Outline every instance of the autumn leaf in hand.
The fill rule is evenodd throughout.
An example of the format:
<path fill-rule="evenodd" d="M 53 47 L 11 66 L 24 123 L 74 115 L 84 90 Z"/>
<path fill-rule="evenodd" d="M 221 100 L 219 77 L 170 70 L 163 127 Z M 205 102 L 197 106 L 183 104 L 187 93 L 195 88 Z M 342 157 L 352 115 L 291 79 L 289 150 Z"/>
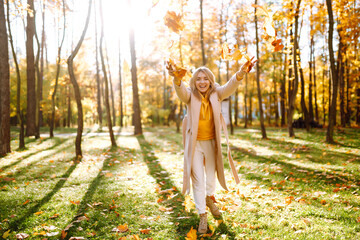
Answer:
<path fill-rule="evenodd" d="M 170 59 L 166 62 L 167 66 L 165 66 L 169 69 L 172 69 L 174 73 L 174 76 L 179 78 L 183 78 L 186 74 L 187 73 L 187 69 L 186 68 L 177 66 L 172 58 L 168 58 Z"/>
<path fill-rule="evenodd" d="M 184 24 L 182 21 L 182 16 L 179 14 L 177 14 L 173 11 L 167 11 L 167 12 L 164 18 L 165 24 L 170 30 L 178 34 L 179 32 L 183 30 L 185 25 Z"/>

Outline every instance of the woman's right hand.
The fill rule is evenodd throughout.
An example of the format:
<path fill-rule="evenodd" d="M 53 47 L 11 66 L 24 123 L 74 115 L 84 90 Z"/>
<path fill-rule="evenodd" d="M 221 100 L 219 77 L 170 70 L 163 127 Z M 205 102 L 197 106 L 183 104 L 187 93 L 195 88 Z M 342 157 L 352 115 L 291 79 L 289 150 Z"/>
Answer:
<path fill-rule="evenodd" d="M 168 74 L 173 77 L 174 77 L 174 81 L 176 85 L 180 86 L 182 78 L 176 76 L 175 73 L 176 65 L 174 66 L 173 67 L 171 63 L 167 61 L 166 64 L 166 69 L 168 70 Z"/>

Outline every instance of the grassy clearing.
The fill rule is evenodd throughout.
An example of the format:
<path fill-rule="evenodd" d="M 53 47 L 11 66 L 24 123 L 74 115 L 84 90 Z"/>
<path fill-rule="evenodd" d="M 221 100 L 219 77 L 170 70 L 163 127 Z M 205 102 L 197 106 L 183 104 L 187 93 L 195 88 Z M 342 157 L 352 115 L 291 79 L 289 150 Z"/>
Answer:
<path fill-rule="evenodd" d="M 147 128 L 143 136 L 127 136 L 126 134 L 117 136 L 118 149 L 111 149 L 108 136 L 89 134 L 83 138 L 84 159 L 79 162 L 74 159 L 74 137 L 70 136 L 27 140 L 27 150 L 13 152 L 0 160 L 0 237 L 15 239 L 15 234 L 24 233 L 29 234 L 29 239 L 57 239 L 75 237 L 83 237 L 87 239 L 120 239 L 124 236 L 128 239 L 184 239 L 191 228 L 197 228 L 198 216 L 194 211 L 186 212 L 184 206 L 184 197 L 181 193 L 183 154 L 181 135 L 175 133 L 174 128 Z M 338 145 L 329 145 L 324 143 L 324 130 L 318 130 L 308 133 L 304 131 L 296 131 L 297 138 L 288 138 L 286 130 L 277 128 L 267 129 L 269 140 L 262 140 L 258 129 L 238 129 L 231 138 L 232 154 L 240 174 L 240 185 L 235 185 L 230 174 L 229 167 L 226 162 L 227 175 L 230 191 L 225 193 L 218 185 L 216 197 L 223 214 L 223 221 L 217 221 L 210 216 L 208 222 L 214 230 L 213 236 L 203 236 L 204 239 L 358 239 L 360 235 L 360 198 L 359 194 L 360 176 L 360 134 L 358 130 L 347 129 L 337 132 Z M 17 142 L 13 139 L 12 144 L 15 150 Z M 88 128 L 86 132 L 95 132 Z M 74 129 L 66 132 L 73 133 Z"/>

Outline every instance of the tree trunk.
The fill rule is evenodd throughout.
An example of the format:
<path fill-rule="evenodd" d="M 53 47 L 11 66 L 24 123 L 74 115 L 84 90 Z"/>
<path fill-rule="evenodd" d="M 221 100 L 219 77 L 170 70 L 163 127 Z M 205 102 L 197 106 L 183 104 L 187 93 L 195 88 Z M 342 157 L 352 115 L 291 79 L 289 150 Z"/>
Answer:
<path fill-rule="evenodd" d="M 68 98 L 67 102 L 68 106 L 67 113 L 67 127 L 70 127 L 71 125 L 72 112 L 71 107 L 71 90 L 69 85 L 68 87 L 68 94 L 67 98 Z"/>
<path fill-rule="evenodd" d="M 200 0 L 200 39 L 201 43 L 202 57 L 202 63 L 204 67 L 206 64 L 205 50 L 204 43 L 203 25 L 203 0 Z"/>
<path fill-rule="evenodd" d="M 282 79 L 280 85 L 280 103 L 281 121 L 281 125 L 282 127 L 285 126 L 286 122 L 286 74 L 287 70 L 288 54 L 285 54 L 285 58 L 283 63 L 283 71 Z"/>
<path fill-rule="evenodd" d="M 293 41 L 294 42 L 293 47 L 293 54 L 292 52 L 294 71 L 294 78 L 293 87 L 289 93 L 289 101 L 288 106 L 289 104 L 288 111 L 288 120 L 287 118 L 289 136 L 291 137 L 295 137 L 295 135 L 292 124 L 293 120 L 293 116 L 295 108 L 295 102 L 298 89 L 298 76 L 297 61 L 296 56 L 297 56 L 296 52 L 298 48 L 298 24 L 299 12 L 301 1 L 302 0 L 298 0 L 296 8 L 295 17 L 295 29 Z"/>
<path fill-rule="evenodd" d="M 325 98 L 325 71 L 327 70 L 323 69 L 322 81 L 323 87 L 322 92 L 323 96 L 322 101 L 323 119 L 323 126 L 325 126 L 326 118 Z M 324 67 L 325 69 L 325 66 Z"/>
<path fill-rule="evenodd" d="M 253 96 L 254 82 L 256 80 L 253 80 L 252 83 L 252 88 L 250 92 L 249 90 L 249 105 L 248 120 L 249 124 L 252 125 L 252 119 L 253 121 L 252 114 L 252 100 Z"/>
<path fill-rule="evenodd" d="M 277 87 L 277 83 L 278 82 L 274 81 L 274 94 L 275 102 L 274 100 L 275 104 L 274 102 L 275 110 L 275 125 L 278 126 L 279 126 L 279 113 L 278 96 Z"/>
<path fill-rule="evenodd" d="M 0 115 L 0 156 L 6 155 L 7 153 L 11 152 L 10 143 L 10 69 L 9 65 L 8 42 L 8 38 L 6 26 L 5 17 L 4 1 L 0 0 L 0 62 Z"/>
<path fill-rule="evenodd" d="M 140 112 L 141 114 L 140 106 L 138 90 L 137 76 L 136 55 L 135 48 L 135 44 L 134 29 L 132 28 L 130 29 L 129 38 L 130 45 L 131 61 L 131 66 L 132 64 L 131 71 L 132 82 L 133 96 L 133 106 L 134 120 L 133 118 L 135 128 L 134 133 L 135 135 L 142 134 L 141 117 Z M 129 6 L 131 2 L 131 1 L 132 0 L 129 0 Z"/>
<path fill-rule="evenodd" d="M 102 6 L 102 1 L 104 0 L 100 0 L 100 8 L 101 28 L 100 47 L 100 56 L 102 67 L 104 79 L 105 89 L 105 103 L 107 115 L 107 122 L 111 141 L 112 148 L 117 146 L 114 136 L 112 126 L 111 113 L 109 99 L 109 86 L 108 82 L 107 73 L 103 51 L 104 28 L 104 24 Z"/>
<path fill-rule="evenodd" d="M 248 126 L 248 111 L 247 106 L 248 90 L 248 77 L 246 73 L 245 78 L 245 84 L 244 101 L 244 128 L 247 128 Z"/>
<path fill-rule="evenodd" d="M 34 136 L 36 133 L 36 101 L 35 78 L 35 66 L 34 55 L 33 40 L 35 32 L 35 22 L 34 15 L 28 11 L 27 14 L 26 38 L 26 51 L 27 73 L 27 102 L 26 125 L 26 136 Z M 27 0 L 28 7 L 30 11 L 34 12 L 34 0 Z"/>
<path fill-rule="evenodd" d="M 6 2 L 7 6 L 7 21 L 9 37 L 9 40 L 11 48 L 16 71 L 17 81 L 17 87 L 16 106 L 16 110 L 17 118 L 20 124 L 19 143 L 19 148 L 20 150 L 25 149 L 24 132 L 24 118 L 20 103 L 21 93 L 21 79 L 20 70 L 14 45 L 13 42 L 13 38 L 11 29 L 10 18 L 10 10 L 9 1 Z"/>
<path fill-rule="evenodd" d="M 312 33 L 313 28 L 313 24 L 311 20 L 310 21 L 310 49 L 309 68 L 309 79 L 308 96 L 309 114 L 310 121 L 312 121 L 314 120 L 313 101 L 313 70 L 314 64 L 313 60 L 314 52 L 314 37 Z M 310 7 L 310 14 L 312 17 L 312 4 Z"/>
<path fill-rule="evenodd" d="M 233 135 L 234 133 L 234 128 L 232 118 L 232 105 L 231 96 L 228 97 L 229 101 L 229 109 L 228 107 L 229 113 L 229 120 L 230 130 L 230 134 Z M 226 61 L 226 73 L 227 83 L 229 80 L 229 61 Z"/>
<path fill-rule="evenodd" d="M 35 86 L 36 84 L 35 92 L 36 90 L 36 98 L 35 96 L 36 101 L 35 122 L 35 138 L 38 139 L 40 138 L 40 133 L 39 122 L 39 118 L 38 120 L 40 105 L 40 101 L 38 97 L 39 87 L 41 80 L 40 81 L 41 76 L 39 62 L 40 64 L 40 57 L 41 47 L 37 32 L 35 27 L 35 38 L 37 46 L 37 51 L 35 59 L 35 64 L 36 82 Z M 36 23 L 36 12 L 34 12 L 35 20 Z"/>
<path fill-rule="evenodd" d="M 341 35 L 339 40 L 338 61 L 338 65 L 337 63 L 338 69 L 337 67 L 339 86 L 340 108 L 340 112 L 341 126 L 344 127 L 345 127 L 346 123 L 345 112 L 345 89 L 344 70 L 344 63 L 342 58 L 343 56 L 342 51 L 343 53 L 343 49 L 342 39 Z"/>
<path fill-rule="evenodd" d="M 122 71 L 121 58 L 120 41 L 119 42 L 119 91 L 120 97 L 119 101 L 120 105 L 120 127 L 123 127 L 123 99 L 122 80 Z"/>
<path fill-rule="evenodd" d="M 46 43 L 45 40 L 45 13 L 46 5 L 44 1 L 43 3 L 42 16 L 43 25 L 42 26 L 41 46 L 40 65 L 40 75 L 37 88 L 37 98 L 39 102 L 40 103 L 43 99 L 43 87 L 44 67 L 44 48 Z M 37 111 L 38 109 L 37 117 L 38 119 L 37 124 L 38 129 L 43 126 L 43 114 L 42 109 L 39 104 Z"/>
<path fill-rule="evenodd" d="M 239 95 L 238 89 L 236 89 L 235 95 L 234 110 L 234 125 L 237 126 L 239 125 L 239 121 L 238 116 L 239 112 L 239 108 L 238 104 L 239 105 L 238 101 Z"/>
<path fill-rule="evenodd" d="M 115 109 L 114 94 L 112 81 L 112 77 L 111 73 L 109 60 L 107 46 L 106 41 L 105 44 L 105 48 L 106 60 L 108 69 L 109 77 L 109 83 L 111 99 L 111 104 L 112 120 L 112 125 L 115 126 L 116 124 L 116 113 Z"/>
<path fill-rule="evenodd" d="M 330 61 L 331 71 L 331 77 L 333 88 L 331 103 L 331 105 L 329 115 L 329 122 L 327 130 L 326 138 L 326 142 L 330 143 L 334 143 L 333 133 L 335 124 L 336 112 L 337 90 L 338 92 L 338 74 L 336 70 L 334 54 L 332 42 L 333 38 L 334 19 L 333 18 L 332 4 L 331 0 L 326 0 L 327 10 L 328 10 L 329 22 L 328 44 L 329 50 Z M 340 49 L 339 47 L 339 51 L 341 51 Z"/>
<path fill-rule="evenodd" d="M 263 140 L 267 138 L 266 131 L 264 124 L 264 120 L 262 104 L 262 100 L 260 82 L 260 67 L 259 48 L 259 44 L 258 29 L 257 25 L 258 25 L 257 15 L 256 14 L 257 8 L 255 8 L 255 21 L 256 41 L 256 57 L 258 60 L 256 67 L 256 81 L 257 85 L 258 103 L 259 107 L 260 121 L 262 136 Z M 255 0 L 255 5 L 257 5 L 257 0 Z"/>
<path fill-rule="evenodd" d="M 360 125 L 360 88 L 357 88 L 356 91 L 357 104 L 356 113 L 356 123 L 359 127 Z M 357 84 L 360 84 L 360 78 L 357 79 Z"/>
<path fill-rule="evenodd" d="M 98 50 L 99 52 L 98 45 L 98 38 L 97 25 L 96 2 L 94 2 L 95 14 L 94 12 L 95 18 L 95 37 L 96 63 L 96 75 L 97 93 L 97 111 L 98 117 L 99 131 L 102 131 L 102 112 L 101 93 L 101 84 L 99 67 L 99 63 Z"/>
<path fill-rule="evenodd" d="M 58 48 L 56 63 L 56 67 L 55 84 L 54 89 L 52 95 L 52 110 L 50 120 L 50 138 L 54 137 L 54 133 L 53 133 L 55 125 L 55 100 L 57 91 L 59 75 L 60 75 L 61 59 L 61 52 L 63 44 L 65 38 L 66 22 L 65 2 L 66 1 L 62 0 L 63 9 L 63 34 L 61 42 L 59 47 Z"/>
<path fill-rule="evenodd" d="M 310 115 L 306 106 L 305 99 L 305 81 L 303 71 L 301 66 L 300 55 L 299 53 L 299 69 L 301 84 L 301 106 L 303 113 L 305 121 L 305 124 L 307 132 L 311 131 L 310 130 Z"/>
<path fill-rule="evenodd" d="M 319 113 L 317 99 L 317 86 L 316 69 L 316 64 L 315 51 L 313 51 L 313 62 L 312 60 L 313 65 L 312 68 L 313 72 L 313 76 L 314 88 L 313 87 L 314 93 L 315 110 L 315 118 L 318 123 L 319 123 Z"/>
<path fill-rule="evenodd" d="M 78 111 L 78 121 L 77 119 L 78 124 L 76 140 L 75 144 L 76 152 L 76 158 L 82 158 L 81 142 L 83 129 L 83 111 L 82 107 L 80 90 L 79 86 L 75 77 L 73 66 L 73 61 L 79 50 L 81 46 L 85 36 L 89 23 L 91 12 L 92 0 L 89 0 L 89 3 L 87 17 L 85 25 L 80 39 L 78 43 L 73 51 L 67 60 L 70 79 L 74 88 L 75 97 L 77 105 Z"/>
<path fill-rule="evenodd" d="M 351 91 L 350 84 L 350 76 L 349 78 L 350 72 L 348 59 L 347 58 L 345 63 L 346 73 L 346 124 L 347 126 L 351 126 L 350 120 L 351 116 L 351 110 L 350 103 L 351 105 L 350 92 Z"/>

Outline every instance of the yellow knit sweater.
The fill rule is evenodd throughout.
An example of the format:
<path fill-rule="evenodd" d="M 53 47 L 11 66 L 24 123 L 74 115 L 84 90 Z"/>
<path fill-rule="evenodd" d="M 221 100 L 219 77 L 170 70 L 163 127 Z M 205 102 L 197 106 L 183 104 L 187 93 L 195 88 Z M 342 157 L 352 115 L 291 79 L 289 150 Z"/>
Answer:
<path fill-rule="evenodd" d="M 202 96 L 201 106 L 200 111 L 199 124 L 198 129 L 197 140 L 206 140 L 215 139 L 215 129 L 212 106 L 209 101 L 209 99 L 206 99 Z"/>

